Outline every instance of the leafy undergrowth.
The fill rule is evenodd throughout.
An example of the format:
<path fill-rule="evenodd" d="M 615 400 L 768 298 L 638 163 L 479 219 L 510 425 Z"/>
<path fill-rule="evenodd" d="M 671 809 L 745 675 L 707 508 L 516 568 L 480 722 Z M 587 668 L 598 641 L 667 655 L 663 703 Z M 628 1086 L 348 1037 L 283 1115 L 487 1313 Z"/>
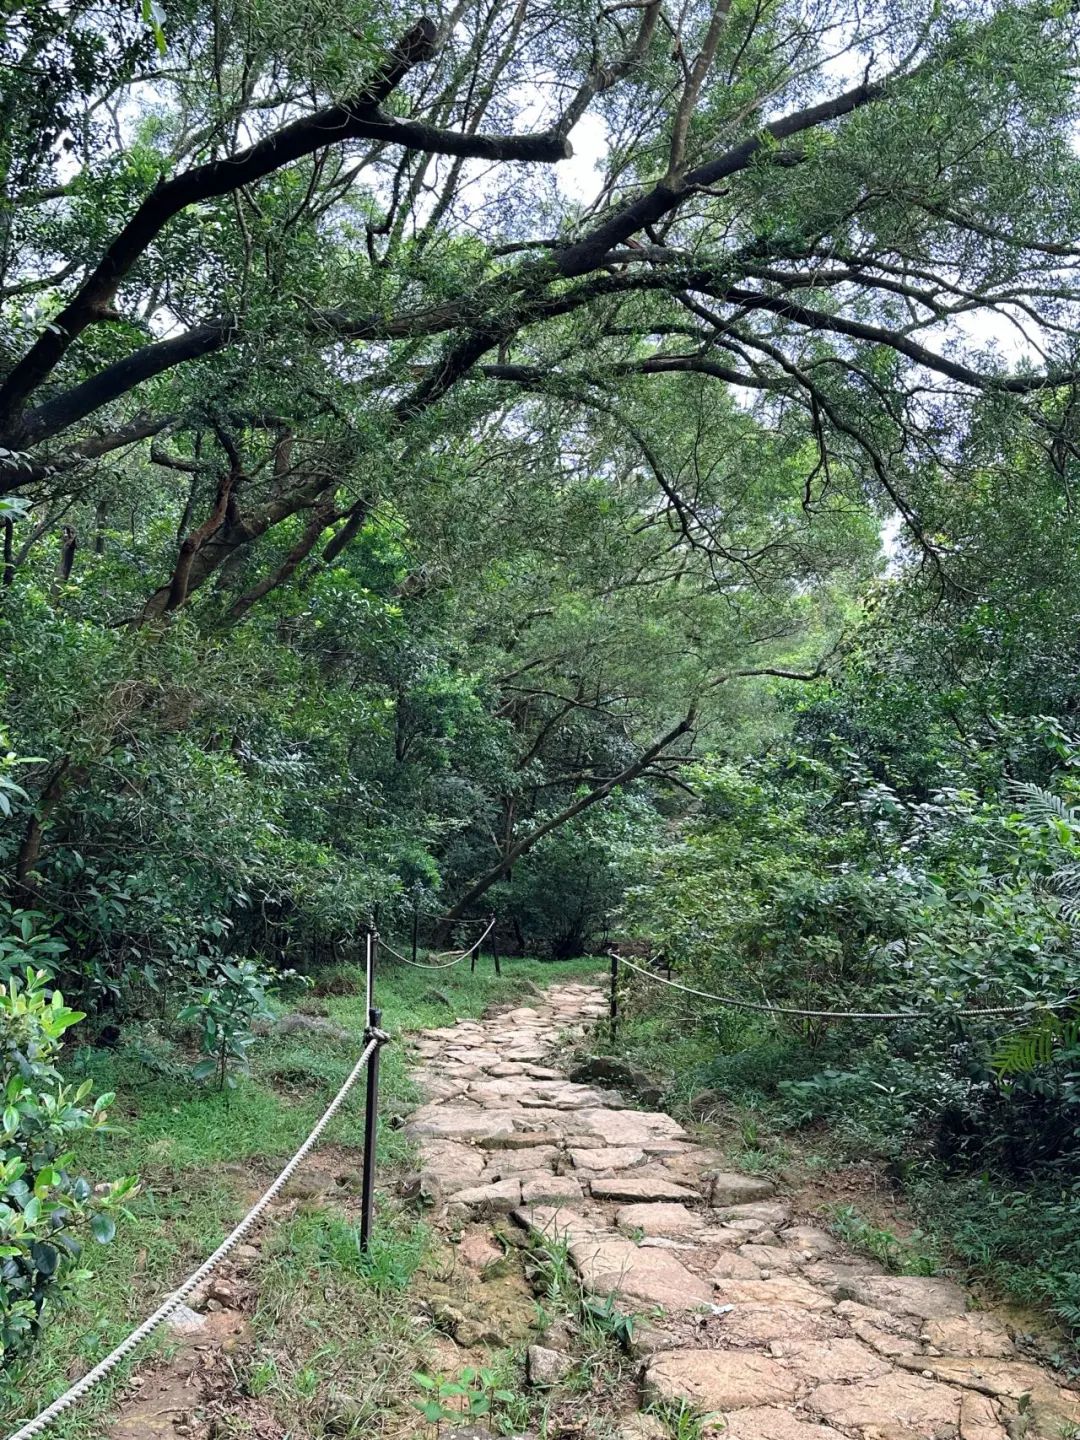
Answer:
<path fill-rule="evenodd" d="M 1056 1166 L 1034 1169 L 1018 1178 L 983 1169 L 973 1173 L 924 1154 L 895 1126 L 898 1098 L 869 1086 L 845 1088 L 828 1119 L 805 1123 L 799 1100 L 804 1090 L 827 1090 L 832 1065 L 843 1065 L 840 1039 L 815 1051 L 797 1039 L 727 1014 L 688 1023 L 684 1011 L 646 1008 L 640 997 L 627 1005 L 616 1045 L 605 1049 L 647 1070 L 664 1085 L 664 1106 L 684 1122 L 706 1119 L 725 1137 L 732 1163 L 749 1173 L 778 1177 L 785 1188 L 819 1203 L 823 1219 L 851 1244 L 901 1273 L 945 1272 L 1025 1309 L 1035 1326 L 1062 1327 L 1062 1355 L 1070 1364 L 1080 1343 L 1080 1183 Z"/>
<path fill-rule="evenodd" d="M 366 1010 L 362 971 L 347 967 L 318 973 L 314 987 L 294 1003 L 356 1037 L 350 1042 L 316 1031 L 266 1035 L 252 1050 L 252 1072 L 230 1093 L 192 1082 L 185 1056 L 158 1038 L 140 1035 L 117 1050 L 75 1051 L 68 1068 L 115 1092 L 114 1133 L 89 1140 L 80 1158 L 89 1174 L 138 1173 L 143 1187 L 113 1245 L 93 1256 L 95 1279 L 70 1306 L 55 1313 L 14 1395 L 0 1400 L 0 1430 L 36 1413 L 112 1348 L 216 1247 L 303 1139 L 350 1070 L 361 1045 Z M 370 1258 L 360 1255 L 354 1216 L 318 1208 L 269 1225 L 254 1276 L 258 1298 L 253 1319 L 254 1348 L 235 1359 L 237 1387 L 274 1415 L 284 1433 L 319 1435 L 326 1416 L 327 1393 L 346 1390 L 358 1424 L 398 1397 L 407 1408 L 411 1362 L 419 1337 L 406 1291 L 427 1244 L 426 1232 L 385 1197 Z M 473 975 L 465 964 L 438 974 L 386 964 L 377 982 L 384 1028 L 395 1035 L 481 1013 L 486 1005 L 525 998 L 529 983 L 543 985 L 596 973 L 595 960 L 553 964 L 509 958 L 500 979 L 483 959 Z M 59 1440 L 99 1440 L 131 1367 L 123 1365 L 49 1431 Z M 380 1109 L 385 1119 L 404 1112 L 418 1100 L 401 1048 L 392 1044 L 383 1049 Z M 350 1152 L 358 1169 L 364 1096 L 362 1083 L 354 1090 L 325 1134 L 325 1145 Z M 409 1153 L 401 1131 L 383 1123 L 379 1143 L 380 1182 L 388 1182 Z M 166 1333 L 141 1351 L 169 1350 Z"/>

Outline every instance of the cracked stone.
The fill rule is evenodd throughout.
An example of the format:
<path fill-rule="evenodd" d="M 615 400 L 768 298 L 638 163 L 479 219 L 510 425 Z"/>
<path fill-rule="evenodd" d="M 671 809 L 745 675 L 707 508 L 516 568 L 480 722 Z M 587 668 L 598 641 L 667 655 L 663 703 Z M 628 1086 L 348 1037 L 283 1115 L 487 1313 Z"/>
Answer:
<path fill-rule="evenodd" d="M 813 1391 L 806 1403 L 812 1413 L 839 1428 L 873 1433 L 887 1421 L 894 1429 L 884 1433 L 920 1437 L 955 1436 L 959 1426 L 960 1403 L 958 1391 L 915 1375 L 893 1372 L 887 1375 L 848 1385 L 835 1383 L 823 1385 Z"/>
<path fill-rule="evenodd" d="M 831 1298 L 800 1279 L 783 1277 L 773 1279 L 748 1281 L 721 1281 L 718 1286 L 719 1298 L 723 1303 L 746 1304 L 764 1304 L 771 1303 L 788 1305 L 814 1311 L 825 1311 L 833 1309 L 833 1302 Z"/>
<path fill-rule="evenodd" d="M 640 1248 L 628 1240 L 617 1237 L 596 1236 L 570 1244 L 570 1258 L 587 1289 L 598 1295 L 614 1294 L 673 1311 L 700 1308 L 712 1303 L 712 1286 L 691 1273 L 676 1257 L 666 1250 Z"/>
<path fill-rule="evenodd" d="M 831 1427 L 799 1419 L 789 1411 L 772 1406 L 738 1410 L 725 1416 L 723 1434 L 726 1440 L 844 1440 L 840 1433 Z"/>
<path fill-rule="evenodd" d="M 965 1314 L 927 1321 L 922 1333 L 922 1340 L 941 1354 L 952 1356 L 1007 1357 L 1014 1355 L 1015 1350 L 1004 1323 L 996 1317 L 983 1312 Z"/>
<path fill-rule="evenodd" d="M 771 1181 L 735 1173 L 722 1173 L 713 1177 L 710 1195 L 710 1202 L 714 1208 L 737 1206 L 754 1202 L 768 1200 L 774 1193 L 774 1186 Z"/>
<path fill-rule="evenodd" d="M 681 1349 L 661 1354 L 649 1363 L 645 1376 L 645 1392 L 658 1401 L 675 1405 L 686 1402 L 702 1412 L 722 1412 L 787 1402 L 794 1399 L 799 1387 L 797 1378 L 776 1361 L 768 1357 L 747 1352 Z"/>

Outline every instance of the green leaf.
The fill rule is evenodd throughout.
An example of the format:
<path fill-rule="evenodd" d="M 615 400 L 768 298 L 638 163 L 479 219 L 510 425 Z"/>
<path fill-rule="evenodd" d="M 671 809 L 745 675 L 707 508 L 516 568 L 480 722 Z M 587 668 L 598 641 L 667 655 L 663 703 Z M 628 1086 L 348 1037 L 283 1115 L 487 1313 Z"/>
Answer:
<path fill-rule="evenodd" d="M 114 1218 L 109 1214 L 102 1212 L 95 1215 L 91 1222 L 91 1230 L 96 1241 L 100 1244 L 105 1245 L 111 1243 L 116 1233 L 116 1223 Z"/>

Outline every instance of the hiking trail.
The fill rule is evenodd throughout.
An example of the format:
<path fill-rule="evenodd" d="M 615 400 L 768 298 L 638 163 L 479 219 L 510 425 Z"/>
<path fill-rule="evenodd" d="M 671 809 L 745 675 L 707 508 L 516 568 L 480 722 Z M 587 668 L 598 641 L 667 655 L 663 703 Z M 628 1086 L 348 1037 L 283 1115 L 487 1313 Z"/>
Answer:
<path fill-rule="evenodd" d="M 586 1296 L 606 1298 L 637 1318 L 627 1347 L 639 1367 L 612 1424 L 620 1440 L 646 1440 L 666 1432 L 651 1410 L 693 1408 L 733 1440 L 1051 1440 L 1080 1434 L 1080 1394 L 1059 1385 L 1053 1371 L 1021 1353 L 1004 1318 L 973 1306 L 966 1292 L 948 1279 L 897 1275 L 851 1253 L 762 1179 L 726 1171 L 724 1156 L 664 1113 L 635 1109 L 614 1091 L 571 1081 L 549 1062 L 565 1038 L 580 1036 L 607 1011 L 602 993 L 588 984 L 557 984 L 529 1006 L 500 1007 L 485 1018 L 421 1032 L 413 1043 L 427 1100 L 406 1126 L 422 1157 L 416 1187 L 432 1206 L 432 1221 L 455 1249 L 451 1278 L 428 1295 L 446 1374 L 476 1362 L 477 1346 L 527 1343 L 529 1382 L 557 1396 L 559 1383 L 574 1367 L 575 1327 L 559 1323 L 539 1337 L 520 1298 L 527 1281 L 507 1263 L 509 1250 L 529 1243 L 562 1246 Z"/>

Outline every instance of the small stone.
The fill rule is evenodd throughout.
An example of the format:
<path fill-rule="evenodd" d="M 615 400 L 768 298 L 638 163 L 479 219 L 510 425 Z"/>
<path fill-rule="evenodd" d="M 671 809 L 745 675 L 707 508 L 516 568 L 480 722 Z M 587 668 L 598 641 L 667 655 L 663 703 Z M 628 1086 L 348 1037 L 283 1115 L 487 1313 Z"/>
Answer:
<path fill-rule="evenodd" d="M 511 1213 L 521 1202 L 521 1186 L 518 1179 L 512 1177 L 495 1183 L 468 1188 L 455 1193 L 448 1208 L 448 1213 L 453 1220 L 469 1215 L 480 1217 Z"/>
<path fill-rule="evenodd" d="M 710 1202 L 714 1208 L 726 1207 L 767 1200 L 774 1194 L 774 1186 L 771 1181 L 747 1176 L 736 1173 L 722 1173 L 713 1177 L 710 1195 Z"/>
<path fill-rule="evenodd" d="M 644 1412 L 638 1412 L 621 1419 L 615 1434 L 614 1440 L 665 1440 L 669 1433 L 666 1426 L 655 1416 Z"/>
<path fill-rule="evenodd" d="M 573 1367 L 573 1362 L 570 1357 L 555 1350 L 537 1345 L 530 1345 L 526 1351 L 526 1372 L 528 1383 L 535 1387 L 549 1387 L 555 1385 L 566 1376 Z"/>
<path fill-rule="evenodd" d="M 206 1326 L 206 1318 L 184 1304 L 180 1304 L 170 1313 L 165 1322 L 169 1328 L 182 1335 L 197 1333 Z"/>

